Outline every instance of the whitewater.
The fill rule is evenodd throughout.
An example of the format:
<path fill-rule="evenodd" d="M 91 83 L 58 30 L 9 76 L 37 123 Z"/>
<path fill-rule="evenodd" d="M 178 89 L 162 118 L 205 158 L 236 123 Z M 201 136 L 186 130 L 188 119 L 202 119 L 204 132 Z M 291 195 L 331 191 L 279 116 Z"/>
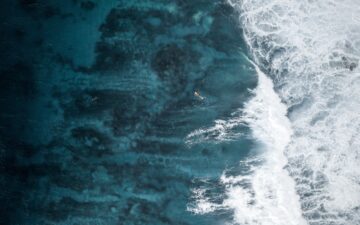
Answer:
<path fill-rule="evenodd" d="M 227 188 L 223 203 L 216 203 L 203 196 L 204 190 L 194 189 L 195 205 L 188 209 L 196 213 L 207 213 L 222 209 L 231 209 L 234 213 L 233 224 L 276 225 L 296 224 L 323 225 L 360 225 L 360 71 L 358 66 L 360 57 L 360 2 L 356 0 L 325 0 L 321 1 L 307 0 L 228 0 L 230 4 L 240 12 L 240 20 L 259 80 L 257 88 L 253 92 L 253 96 L 245 106 L 228 121 L 215 121 L 216 125 L 210 128 L 202 128 L 189 134 L 190 141 L 207 133 L 216 133 L 215 138 L 226 141 L 242 135 L 232 133 L 232 127 L 246 124 L 251 130 L 252 136 L 259 144 L 255 155 L 239 163 L 247 170 L 238 175 L 227 175 L 226 170 L 219 182 Z"/>

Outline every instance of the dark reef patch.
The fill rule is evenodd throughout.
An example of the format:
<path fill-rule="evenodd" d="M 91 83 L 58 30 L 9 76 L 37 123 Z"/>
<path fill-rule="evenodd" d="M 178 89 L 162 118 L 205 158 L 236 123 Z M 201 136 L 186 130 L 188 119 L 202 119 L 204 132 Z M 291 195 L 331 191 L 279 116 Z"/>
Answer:
<path fill-rule="evenodd" d="M 60 15 L 61 13 L 59 9 L 52 6 L 48 6 L 44 7 L 42 14 L 43 14 L 44 18 L 48 19 L 53 17 L 57 15 Z"/>
<path fill-rule="evenodd" d="M 156 54 L 152 62 L 152 67 L 157 73 L 161 79 L 170 82 L 176 86 L 171 89 L 179 90 L 184 85 L 186 81 L 185 68 L 189 63 L 193 63 L 197 59 L 192 59 L 185 50 L 182 49 L 175 44 L 168 44 L 160 49 Z"/>
<path fill-rule="evenodd" d="M 20 28 L 16 28 L 14 31 L 14 35 L 16 38 L 17 39 L 20 41 L 21 40 L 23 40 L 26 35 L 26 31 L 24 29 Z"/>
<path fill-rule="evenodd" d="M 126 46 L 125 45 L 125 44 L 118 42 L 115 43 L 110 45 L 106 43 L 98 43 L 96 49 L 98 53 L 98 57 L 96 63 L 92 68 L 98 71 L 116 71 L 121 70 L 124 65 L 128 62 L 132 60 L 132 56 L 126 52 L 122 49 L 122 45 Z"/>
<path fill-rule="evenodd" d="M 18 0 L 18 4 L 19 4 L 21 9 L 26 12 L 27 15 L 30 15 L 31 18 L 36 20 L 40 22 L 44 22 L 41 20 L 47 20 L 55 17 L 66 18 L 70 16 L 69 14 L 65 13 L 62 12 L 58 6 L 56 6 L 55 2 L 51 1 L 37 0 Z"/>
<path fill-rule="evenodd" d="M 31 64 L 23 62 L 17 62 L 4 70 L 0 72 L 1 79 L 0 82 L 0 92 L 1 96 L 20 96 L 23 98 L 29 98 L 33 97 L 36 93 L 36 89 L 34 73 Z"/>
<path fill-rule="evenodd" d="M 80 4 L 81 8 L 85 10 L 93 10 L 96 6 L 96 4 L 92 1 L 82 1 Z"/>
<path fill-rule="evenodd" d="M 20 0 L 18 1 L 22 7 L 27 8 L 31 8 L 36 7 L 39 3 L 39 1 L 37 0 Z"/>
<path fill-rule="evenodd" d="M 0 134 L 4 142 L 15 140 L 20 137 L 21 139 L 24 130 L 29 124 L 28 117 L 31 109 L 29 108 L 33 102 L 37 94 L 37 88 L 35 82 L 35 75 L 32 67 L 30 64 L 23 62 L 18 62 L 12 65 L 11 65 L 0 72 L 0 110 L 1 108 L 0 117 Z"/>

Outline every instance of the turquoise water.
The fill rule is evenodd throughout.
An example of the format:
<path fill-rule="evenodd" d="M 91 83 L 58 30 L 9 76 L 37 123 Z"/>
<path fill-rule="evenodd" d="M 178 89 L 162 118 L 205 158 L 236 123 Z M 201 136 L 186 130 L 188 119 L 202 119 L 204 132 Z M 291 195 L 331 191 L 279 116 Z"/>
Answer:
<path fill-rule="evenodd" d="M 202 185 L 214 187 L 207 195 L 217 195 L 221 203 L 222 186 L 216 183 L 225 169 L 237 170 L 239 160 L 247 155 L 253 143 L 247 136 L 225 142 L 208 141 L 192 144 L 186 141 L 189 133 L 200 128 L 212 126 L 214 120 L 229 118 L 250 96 L 249 90 L 256 86 L 257 80 L 252 65 L 244 58 L 247 53 L 236 11 L 223 1 L 162 1 L 158 0 L 138 1 L 49 1 L 33 0 L 3 1 L 2 13 L 1 62 L 0 140 L 1 152 L 1 224 L 37 225 L 48 224 L 82 225 L 86 224 L 123 225 L 147 224 L 151 225 L 176 224 L 222 224 L 232 219 L 232 212 L 227 210 L 205 215 L 196 215 L 186 209 L 193 203 L 192 189 Z M 249 132 L 246 127 L 236 127 L 237 131 L 245 134 Z"/>

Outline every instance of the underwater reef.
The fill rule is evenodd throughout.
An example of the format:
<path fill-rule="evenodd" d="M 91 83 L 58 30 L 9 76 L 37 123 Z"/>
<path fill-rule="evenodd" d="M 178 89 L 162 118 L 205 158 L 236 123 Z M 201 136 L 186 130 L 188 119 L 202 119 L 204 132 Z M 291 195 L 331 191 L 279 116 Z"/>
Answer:
<path fill-rule="evenodd" d="M 250 65 L 243 56 L 246 52 L 237 13 L 224 1 L 167 1 L 163 0 L 131 1 L 63 1 L 20 0 L 15 2 L 6 1 L 10 10 L 2 15 L 7 20 L 1 40 L 1 54 L 4 59 L 0 68 L 0 104 L 1 196 L 1 224 L 38 225 L 72 225 L 95 224 L 113 225 L 218 224 L 231 216 L 231 212 L 203 216 L 195 215 L 186 210 L 191 198 L 191 190 L 196 184 L 196 180 L 205 177 L 211 182 L 217 180 L 225 168 L 234 166 L 252 143 L 246 139 L 223 144 L 211 143 L 188 145 L 185 140 L 187 135 L 195 129 L 210 125 L 213 120 L 226 118 L 250 96 L 248 89 L 254 87 L 257 82 Z"/>

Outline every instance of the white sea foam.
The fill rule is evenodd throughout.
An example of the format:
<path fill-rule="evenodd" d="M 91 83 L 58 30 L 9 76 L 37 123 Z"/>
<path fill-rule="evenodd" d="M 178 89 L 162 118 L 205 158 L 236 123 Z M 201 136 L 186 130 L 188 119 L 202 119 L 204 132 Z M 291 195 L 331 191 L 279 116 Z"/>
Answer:
<path fill-rule="evenodd" d="M 297 225 L 306 224 L 302 217 L 298 196 L 295 191 L 295 183 L 284 168 L 287 164 L 287 159 L 284 154 L 284 150 L 290 139 L 292 132 L 289 120 L 286 116 L 287 110 L 286 106 L 282 104 L 280 99 L 274 91 L 272 81 L 256 66 L 258 77 L 258 85 L 254 91 L 254 97 L 246 104 L 239 117 L 235 117 L 227 121 L 223 121 L 221 126 L 216 125 L 212 128 L 202 130 L 191 133 L 195 135 L 203 131 L 221 133 L 217 138 L 225 137 L 227 133 L 225 128 L 233 127 L 235 123 L 246 124 L 252 129 L 252 135 L 259 143 L 260 152 L 253 157 L 241 162 L 243 168 L 248 168 L 239 176 L 228 176 L 224 173 L 220 181 L 226 188 L 225 199 L 222 204 L 216 204 L 212 202 L 210 198 L 204 195 L 206 190 L 202 189 L 194 189 L 193 192 L 196 204 L 188 208 L 193 212 L 202 214 L 212 212 L 219 209 L 230 209 L 234 210 L 234 224 L 279 225 Z"/>
<path fill-rule="evenodd" d="M 232 141 L 242 137 L 243 136 L 241 133 L 235 132 L 234 133 L 233 129 L 244 125 L 242 119 L 238 117 L 235 117 L 228 120 L 223 120 L 219 119 L 214 121 L 214 126 L 207 128 L 201 128 L 194 131 L 187 135 L 186 139 L 186 143 L 190 145 L 205 142 L 211 142 L 218 143 L 226 141 Z"/>
<path fill-rule="evenodd" d="M 358 66 L 360 57 L 360 22 L 357 17 L 360 13 L 360 2 L 356 0 L 326 0 L 320 1 L 306 0 L 302 1 L 292 0 L 239 0 L 231 3 L 241 11 L 241 20 L 245 33 L 245 37 L 256 61 L 273 76 L 277 92 L 281 98 L 287 105 L 291 111 L 289 115 L 294 133 L 286 151 L 289 162 L 288 169 L 296 184 L 304 217 L 312 224 L 344 224 L 349 225 L 360 224 L 360 81 L 360 71 Z"/>
<path fill-rule="evenodd" d="M 254 98 L 247 103 L 245 107 L 243 120 L 248 123 L 252 131 L 253 135 L 261 144 L 262 151 L 256 156 L 257 160 L 263 160 L 261 164 L 252 167 L 248 175 L 243 176 L 231 177 L 223 175 L 221 179 L 223 183 L 227 186 L 227 197 L 224 203 L 225 206 L 234 209 L 235 223 L 246 224 L 271 225 L 297 225 L 306 224 L 305 220 L 303 219 L 299 202 L 299 198 L 295 191 L 295 183 L 284 168 L 287 164 L 287 159 L 284 154 L 285 148 L 289 142 L 292 132 L 289 121 L 286 116 L 287 110 L 286 106 L 282 104 L 280 99 L 273 90 L 273 85 L 271 80 L 257 68 L 259 81 L 256 89 Z"/>
<path fill-rule="evenodd" d="M 307 223 L 313 225 L 360 225 L 360 71 L 359 67 L 360 53 L 360 2 L 356 0 L 324 0 L 320 1 L 306 0 L 229 0 L 230 4 L 237 8 L 242 13 L 240 18 L 244 31 L 244 35 L 256 64 L 269 74 L 273 79 L 278 99 L 270 87 L 265 89 L 262 72 L 259 72 L 259 87 L 255 90 L 256 95 L 244 109 L 248 112 L 244 118 L 252 129 L 254 137 L 264 144 L 265 152 L 257 157 L 263 157 L 263 163 L 254 167 L 247 176 L 223 177 L 222 181 L 227 185 L 227 198 L 223 205 L 234 209 L 236 222 L 240 224 L 302 224 Z M 286 109 L 290 110 L 288 115 L 289 121 L 285 117 Z M 282 169 L 285 165 L 288 173 Z M 301 212 L 306 221 L 301 218 Z"/>

